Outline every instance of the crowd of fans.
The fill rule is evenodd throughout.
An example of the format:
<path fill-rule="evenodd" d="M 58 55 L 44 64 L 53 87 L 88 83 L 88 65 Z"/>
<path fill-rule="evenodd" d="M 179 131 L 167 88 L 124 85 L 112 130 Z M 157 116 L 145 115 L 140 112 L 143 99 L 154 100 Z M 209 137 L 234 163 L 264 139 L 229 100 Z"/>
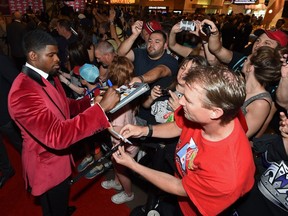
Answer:
<path fill-rule="evenodd" d="M 57 17 L 49 17 L 46 13 L 30 12 L 22 16 L 19 11 L 13 12 L 11 23 L 6 23 L 4 17 L 0 15 L 0 43 L 1 49 L 0 68 L 0 86 L 4 89 L 0 99 L 6 114 L 1 122 L 0 165 L 0 188 L 15 174 L 10 162 L 1 137 L 6 135 L 22 155 L 26 186 L 40 201 L 44 215 L 61 215 L 68 210 L 69 189 L 67 185 L 72 173 L 63 157 L 73 154 L 79 172 L 89 169 L 84 177 L 91 179 L 113 166 L 115 178 L 101 182 L 101 186 L 106 189 L 114 189 L 118 191 L 110 200 L 115 204 L 121 204 L 133 200 L 135 195 L 131 188 L 133 179 L 142 176 L 150 183 L 147 204 L 131 213 L 145 215 L 153 209 L 164 215 L 287 215 L 288 129 L 288 121 L 285 114 L 288 107 L 287 75 L 288 39 L 285 29 L 285 19 L 279 19 L 271 29 L 261 29 L 261 18 L 242 14 L 161 14 L 155 13 L 143 14 L 124 8 L 114 6 L 106 7 L 88 4 L 82 13 L 66 7 Z M 46 94 L 57 98 L 55 103 L 61 112 L 53 110 L 50 103 L 46 106 L 27 104 L 33 95 L 23 83 L 26 76 L 47 87 Z M 150 90 L 115 113 L 109 113 L 119 99 L 119 87 L 130 86 L 136 82 L 149 84 Z M 42 161 L 27 160 L 31 156 L 61 161 L 63 173 L 51 172 L 49 179 L 39 178 L 39 172 L 43 172 Z M 122 142 L 115 136 L 114 131 L 133 141 L 133 146 L 121 146 L 108 159 L 105 153 Z M 183 30 L 180 24 L 181 20 L 194 21 L 195 31 Z M 51 75 L 61 98 L 56 95 L 55 87 L 47 83 Z M 41 96 L 41 90 L 32 83 L 28 86 Z M 26 94 L 23 98 L 19 90 L 20 86 Z M 37 125 L 37 131 L 31 130 L 31 125 Z M 19 133 L 19 127 L 22 131 L 23 145 Z M 57 196 L 64 189 L 65 195 Z M 71 130 L 66 135 L 64 129 Z M 209 30 L 202 30 L 205 25 Z M 68 148 L 73 144 L 76 148 Z M 53 198 L 55 202 L 48 203 Z"/>

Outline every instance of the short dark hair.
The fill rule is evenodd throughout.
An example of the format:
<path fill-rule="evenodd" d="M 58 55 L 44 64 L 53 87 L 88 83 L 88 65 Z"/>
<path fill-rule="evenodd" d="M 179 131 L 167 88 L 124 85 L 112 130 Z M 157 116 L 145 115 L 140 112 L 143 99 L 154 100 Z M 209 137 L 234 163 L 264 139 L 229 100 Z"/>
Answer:
<path fill-rule="evenodd" d="M 72 26 L 70 21 L 66 19 L 59 19 L 57 22 L 59 26 L 64 27 L 67 31 L 71 31 L 71 28 L 70 30 L 71 26 Z"/>
<path fill-rule="evenodd" d="M 38 51 L 44 48 L 48 45 L 53 45 L 57 46 L 57 42 L 51 35 L 46 32 L 42 30 L 34 30 L 25 34 L 23 40 L 23 44 L 22 42 L 24 52 L 26 56 L 31 51 Z"/>
<path fill-rule="evenodd" d="M 157 33 L 162 35 L 164 40 L 164 43 L 168 42 L 167 41 L 167 35 L 164 31 L 160 30 L 156 30 L 154 31 L 149 35 Z"/>

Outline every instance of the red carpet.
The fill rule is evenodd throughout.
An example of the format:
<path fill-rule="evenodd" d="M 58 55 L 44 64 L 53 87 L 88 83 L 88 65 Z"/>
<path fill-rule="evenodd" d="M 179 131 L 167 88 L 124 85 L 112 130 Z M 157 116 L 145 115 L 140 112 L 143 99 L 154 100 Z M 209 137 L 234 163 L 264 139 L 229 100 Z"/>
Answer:
<path fill-rule="evenodd" d="M 113 215 L 122 216 L 126 216 L 130 214 L 130 210 L 125 204 L 119 205 L 113 204 L 109 198 L 116 193 L 112 190 L 105 190 L 99 185 L 104 177 L 100 177 L 91 180 L 83 179 L 73 185 L 72 187 L 70 199 L 70 205 L 74 205 L 78 208 L 72 216 L 83 216 L 94 215 L 109 216 Z M 42 215 L 40 206 L 35 203 L 34 198 L 25 190 L 24 181 L 22 177 L 22 169 L 20 155 L 8 144 L 6 144 L 8 153 L 16 173 L 4 186 L 0 191 L 0 216 L 38 216 Z"/>

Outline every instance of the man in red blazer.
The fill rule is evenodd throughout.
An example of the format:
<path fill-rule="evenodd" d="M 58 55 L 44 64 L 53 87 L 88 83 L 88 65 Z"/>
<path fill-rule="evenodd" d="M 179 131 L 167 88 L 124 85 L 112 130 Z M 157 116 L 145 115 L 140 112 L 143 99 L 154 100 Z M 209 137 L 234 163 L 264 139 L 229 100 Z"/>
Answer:
<path fill-rule="evenodd" d="M 40 202 L 42 207 L 43 215 L 60 216 L 66 216 L 69 197 L 69 177 L 71 174 L 71 162 L 73 163 L 71 155 L 68 149 L 69 146 L 84 138 L 108 128 L 110 125 L 104 112 L 113 108 L 119 101 L 119 96 L 114 89 L 110 88 L 104 96 L 100 103 L 90 103 L 89 96 L 79 100 L 67 99 L 65 93 L 56 74 L 59 69 L 59 63 L 57 43 L 52 36 L 43 31 L 36 30 L 30 32 L 25 35 L 23 45 L 27 60 L 26 64 L 21 72 L 15 80 L 11 88 L 8 99 L 9 109 L 12 118 L 21 130 L 23 141 L 22 159 L 25 183 L 27 188 L 28 184 L 32 189 L 32 195 L 40 197 Z M 52 84 L 47 80 L 52 77 Z"/>

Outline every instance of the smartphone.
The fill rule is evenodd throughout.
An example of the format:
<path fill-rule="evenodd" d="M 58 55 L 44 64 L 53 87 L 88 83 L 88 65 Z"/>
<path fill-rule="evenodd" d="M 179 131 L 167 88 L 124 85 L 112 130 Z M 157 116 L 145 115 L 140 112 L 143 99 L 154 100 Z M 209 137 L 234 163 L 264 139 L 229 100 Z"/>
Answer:
<path fill-rule="evenodd" d="M 196 25 L 194 21 L 192 21 L 182 20 L 180 23 L 180 29 L 187 31 L 195 31 L 196 29 Z"/>

